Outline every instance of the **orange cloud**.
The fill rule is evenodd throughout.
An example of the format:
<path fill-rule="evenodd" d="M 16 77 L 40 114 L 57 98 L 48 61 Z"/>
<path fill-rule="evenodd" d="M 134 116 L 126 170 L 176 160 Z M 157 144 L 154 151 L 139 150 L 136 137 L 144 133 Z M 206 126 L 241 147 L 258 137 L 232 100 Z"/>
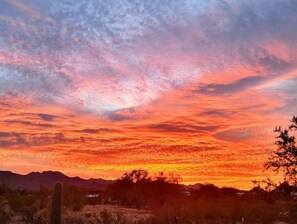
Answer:
<path fill-rule="evenodd" d="M 112 179 L 131 169 L 142 168 L 154 173 L 162 171 L 179 175 L 184 183 L 207 182 L 223 186 L 252 187 L 251 180 L 264 178 L 272 173 L 263 173 L 263 164 L 273 149 L 274 136 L 273 131 L 275 125 L 285 125 L 292 114 L 296 113 L 296 89 L 297 85 L 296 66 L 296 36 L 294 3 L 275 0 L 268 9 L 267 2 L 260 0 L 256 4 L 252 1 L 245 4 L 226 3 L 230 11 L 226 10 L 219 1 L 206 2 L 198 6 L 191 1 L 186 4 L 176 1 L 133 5 L 123 2 L 119 8 L 115 2 L 79 1 L 71 4 L 67 1 L 35 1 L 29 5 L 17 0 L 8 0 L 0 2 L 0 73 L 0 169 L 7 169 L 22 173 L 52 169 L 84 177 L 100 177 Z"/>

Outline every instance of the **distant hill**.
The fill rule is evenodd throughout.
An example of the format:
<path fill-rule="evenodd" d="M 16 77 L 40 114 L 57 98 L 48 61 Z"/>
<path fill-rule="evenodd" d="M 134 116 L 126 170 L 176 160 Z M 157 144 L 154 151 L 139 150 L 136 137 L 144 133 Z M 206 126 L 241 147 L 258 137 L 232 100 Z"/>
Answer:
<path fill-rule="evenodd" d="M 198 190 L 204 185 L 200 183 L 196 183 L 196 184 L 186 186 L 186 189 L 191 190 Z"/>
<path fill-rule="evenodd" d="M 105 180 L 100 178 L 98 179 L 83 179 L 79 177 L 69 177 L 60 172 L 53 171 L 37 172 L 32 172 L 26 175 L 22 175 L 18 174 L 8 171 L 0 171 L 0 184 L 4 184 L 9 187 L 13 189 L 22 188 L 30 190 L 34 190 L 38 189 L 42 185 L 51 189 L 56 182 L 60 182 L 65 185 L 78 186 L 76 187 L 86 188 L 92 190 L 102 190 L 115 181 Z"/>

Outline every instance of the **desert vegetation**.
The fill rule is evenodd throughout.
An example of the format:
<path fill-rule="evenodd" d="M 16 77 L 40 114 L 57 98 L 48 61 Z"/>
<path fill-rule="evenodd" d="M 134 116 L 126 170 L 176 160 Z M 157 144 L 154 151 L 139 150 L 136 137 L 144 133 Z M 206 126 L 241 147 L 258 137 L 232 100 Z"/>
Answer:
<path fill-rule="evenodd" d="M 197 185 L 190 187 L 184 186 L 162 174 L 152 178 L 146 170 L 136 170 L 125 174 L 103 192 L 95 203 L 86 199 L 88 190 L 66 186 L 56 185 L 53 190 L 42 187 L 36 191 L 28 191 L 20 189 L 13 190 L 1 185 L 0 192 L 1 204 L 0 215 L 1 223 L 30 223 L 34 224 L 59 223 L 60 218 L 62 224 L 78 224 L 82 223 L 93 224 L 101 223 L 106 224 L 137 223 L 141 224 L 168 223 L 271 223 L 278 221 L 293 223 L 296 218 L 296 203 L 293 196 L 294 187 L 287 182 L 282 183 L 269 191 L 256 186 L 251 191 L 242 191 L 232 188 L 219 188 L 213 185 Z"/>

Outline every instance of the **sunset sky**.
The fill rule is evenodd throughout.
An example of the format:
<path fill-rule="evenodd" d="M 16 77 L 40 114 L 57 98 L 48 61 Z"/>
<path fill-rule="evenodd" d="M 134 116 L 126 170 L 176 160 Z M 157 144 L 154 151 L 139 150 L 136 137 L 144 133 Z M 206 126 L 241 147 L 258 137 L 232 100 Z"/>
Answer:
<path fill-rule="evenodd" d="M 71 176 L 113 179 L 120 177 L 124 172 L 139 168 L 147 169 L 151 173 L 162 171 L 180 176 L 183 183 L 213 183 L 219 186 L 229 186 L 247 189 L 252 187 L 251 180 L 262 179 L 271 174 L 263 171 L 263 164 L 275 147 L 273 130 L 276 125 L 286 125 L 293 114 L 297 114 L 297 0 L 161 0 L 132 1 L 116 0 L 0 0 L 0 169 L 24 174 L 34 171 L 57 170 Z"/>

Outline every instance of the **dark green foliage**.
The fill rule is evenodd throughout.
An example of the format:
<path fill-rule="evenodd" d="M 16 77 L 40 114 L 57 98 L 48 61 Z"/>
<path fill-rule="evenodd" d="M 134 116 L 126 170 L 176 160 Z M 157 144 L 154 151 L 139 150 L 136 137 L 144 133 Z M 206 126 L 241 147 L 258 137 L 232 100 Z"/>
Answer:
<path fill-rule="evenodd" d="M 61 218 L 62 200 L 62 184 L 60 183 L 56 183 L 54 187 L 54 188 L 52 196 L 51 211 L 50 220 L 50 224 L 60 224 L 61 222 Z"/>

